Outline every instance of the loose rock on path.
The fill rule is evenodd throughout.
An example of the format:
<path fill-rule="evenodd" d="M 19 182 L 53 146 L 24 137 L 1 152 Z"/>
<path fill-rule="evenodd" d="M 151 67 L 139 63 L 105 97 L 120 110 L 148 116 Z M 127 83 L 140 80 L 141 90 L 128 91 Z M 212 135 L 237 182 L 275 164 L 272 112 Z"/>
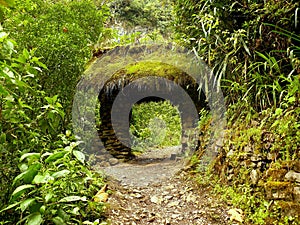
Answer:
<path fill-rule="evenodd" d="M 148 224 L 159 225 L 216 225 L 229 224 L 228 220 L 227 209 L 221 202 L 211 195 L 207 187 L 205 188 L 198 185 L 188 172 L 181 169 L 184 167 L 183 160 L 171 160 L 167 157 L 173 150 L 167 149 L 165 150 L 159 150 L 165 152 L 164 160 L 151 162 L 150 158 L 158 155 L 158 153 L 147 153 L 147 157 L 142 157 L 135 162 L 117 165 L 112 167 L 102 168 L 108 176 L 108 187 L 114 193 L 109 197 L 108 204 L 107 217 L 112 225 L 144 225 Z"/>

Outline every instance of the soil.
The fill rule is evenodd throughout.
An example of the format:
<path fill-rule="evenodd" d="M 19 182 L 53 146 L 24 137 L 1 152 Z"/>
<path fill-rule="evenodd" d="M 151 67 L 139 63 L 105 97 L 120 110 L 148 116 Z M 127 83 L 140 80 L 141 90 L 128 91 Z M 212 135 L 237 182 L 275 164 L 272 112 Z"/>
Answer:
<path fill-rule="evenodd" d="M 108 187 L 113 193 L 109 196 L 108 204 L 107 217 L 110 224 L 115 225 L 142 225 L 146 224 L 161 225 L 208 225 L 212 224 L 214 225 L 229 224 L 229 218 L 227 212 L 227 206 L 211 194 L 210 187 L 201 187 L 195 180 L 187 170 L 186 160 L 178 156 L 180 153 L 180 147 L 173 147 L 169 148 L 156 150 L 151 150 L 137 157 L 136 159 L 126 163 L 121 163 L 113 166 L 102 168 L 96 166 L 95 169 L 102 171 L 108 176 Z"/>

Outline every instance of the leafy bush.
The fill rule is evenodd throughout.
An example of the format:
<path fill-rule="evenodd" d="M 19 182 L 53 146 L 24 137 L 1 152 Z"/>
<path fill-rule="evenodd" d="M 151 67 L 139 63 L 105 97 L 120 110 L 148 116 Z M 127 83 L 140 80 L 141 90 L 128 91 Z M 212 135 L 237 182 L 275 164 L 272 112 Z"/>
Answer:
<path fill-rule="evenodd" d="M 14 47 L 16 43 L 12 40 L 8 38 L 8 34 L 1 28 L 0 35 L 1 52 L 0 71 L 0 123 L 1 140 L 0 145 L 1 168 L 0 172 L 3 179 L 1 190 L 1 206 L 7 202 L 7 195 L 11 189 L 10 185 L 12 178 L 16 173 L 16 168 L 10 165 L 14 165 L 21 150 L 35 148 L 40 148 L 42 140 L 49 138 L 46 133 L 39 131 L 39 123 L 48 123 L 48 118 L 43 116 L 37 119 L 37 115 L 40 113 L 44 100 L 44 93 L 39 90 L 38 80 L 36 77 L 41 68 L 45 68 L 44 64 L 40 62 L 38 58 L 33 55 L 34 51 L 29 52 L 25 49 L 17 57 Z"/>
<path fill-rule="evenodd" d="M 64 107 L 68 110 L 66 114 L 66 119 L 69 120 L 70 113 L 73 96 L 75 91 L 75 87 L 81 76 L 86 62 L 90 60 L 93 46 L 97 41 L 100 34 L 104 32 L 104 22 L 108 15 L 108 9 L 105 5 L 97 7 L 92 1 L 66 1 L 68 0 L 55 1 L 31 0 L 25 2 L 17 0 L 15 3 L 16 9 L 7 10 L 4 25 L 9 30 L 14 40 L 18 42 L 19 46 L 17 50 L 21 48 L 32 49 L 42 62 L 47 65 L 48 70 L 45 70 L 38 74 L 41 88 L 46 92 L 48 96 L 59 95 Z"/>
<path fill-rule="evenodd" d="M 0 188 L 0 210 L 1 224 L 14 224 L 18 223 L 33 224 L 50 223 L 63 224 L 72 224 L 79 221 L 100 219 L 103 206 L 91 200 L 96 191 L 102 184 L 102 179 L 90 171 L 84 161 L 84 157 L 82 153 L 74 149 L 76 144 L 69 142 L 72 140 L 70 130 L 65 135 L 61 135 L 65 129 L 63 125 L 65 114 L 57 96 L 47 97 L 44 92 L 40 91 L 39 74 L 48 68 L 34 56 L 34 50 L 29 51 L 25 49 L 19 53 L 15 50 L 16 42 L 10 39 L 5 31 L 0 29 L 0 59 L 0 155 L 1 161 L 0 170 L 2 182 Z M 73 205 L 74 201 L 80 208 Z M 7 207 L 8 203 L 12 204 Z"/>
<path fill-rule="evenodd" d="M 101 219 L 103 210 L 103 203 L 96 202 L 92 199 L 103 184 L 102 178 L 88 169 L 85 164 L 85 158 L 84 154 L 74 148 L 78 143 L 69 141 L 70 137 L 64 135 L 60 135 L 62 140 L 55 143 L 58 147 L 54 150 L 50 149 L 45 149 L 41 152 L 32 152 L 26 153 L 21 156 L 19 166 L 21 173 L 15 177 L 12 186 L 15 188 L 10 197 L 10 205 L 1 211 L 5 211 L 14 209 L 14 214 L 13 218 L 14 222 L 25 222 L 25 224 L 81 224 L 84 222 L 89 222 L 87 219 L 94 221 L 97 219 Z"/>
<path fill-rule="evenodd" d="M 295 28 L 297 19 L 295 13 L 300 3 L 292 0 L 288 1 L 249 1 L 242 3 L 235 1 L 208 1 L 204 0 L 198 1 L 193 0 L 185 1 L 174 1 L 175 7 L 175 27 L 178 41 L 188 47 L 196 49 L 200 57 L 207 62 L 218 79 L 223 79 L 221 84 L 227 97 L 228 103 L 235 103 L 242 99 L 252 105 L 254 109 L 261 110 L 271 107 L 278 107 L 281 101 L 280 97 L 286 89 L 291 77 L 299 73 L 298 55 L 296 53 L 297 46 L 299 46 L 299 31 Z"/>

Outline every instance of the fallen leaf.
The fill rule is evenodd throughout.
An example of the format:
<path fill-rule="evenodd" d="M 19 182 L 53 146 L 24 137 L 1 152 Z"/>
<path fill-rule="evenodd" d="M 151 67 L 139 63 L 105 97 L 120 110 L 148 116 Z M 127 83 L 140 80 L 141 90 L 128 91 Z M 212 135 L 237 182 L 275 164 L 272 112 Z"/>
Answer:
<path fill-rule="evenodd" d="M 102 203 L 107 202 L 108 198 L 108 194 L 106 193 L 102 193 L 95 195 L 93 199 L 94 199 L 95 202 L 104 202 Z"/>
<path fill-rule="evenodd" d="M 232 221 L 234 220 L 242 223 L 244 220 L 243 211 L 240 209 L 234 208 L 232 209 L 231 209 L 227 212 L 231 215 L 230 220 Z"/>
<path fill-rule="evenodd" d="M 107 202 L 108 198 L 108 193 L 105 192 L 107 188 L 107 184 L 105 184 L 97 193 L 94 197 L 93 200 L 96 202 Z"/>

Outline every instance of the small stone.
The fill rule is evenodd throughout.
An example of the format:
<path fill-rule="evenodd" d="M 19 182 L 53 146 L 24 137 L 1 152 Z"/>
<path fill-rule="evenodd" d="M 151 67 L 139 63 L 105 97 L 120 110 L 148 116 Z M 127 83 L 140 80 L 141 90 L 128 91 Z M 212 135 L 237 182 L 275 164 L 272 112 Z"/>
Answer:
<path fill-rule="evenodd" d="M 166 200 L 169 200 L 173 198 L 173 196 L 168 195 L 164 197 Z"/>
<path fill-rule="evenodd" d="M 105 161 L 103 161 L 99 163 L 99 166 L 102 167 L 109 167 L 110 165 L 110 163 Z"/>
<path fill-rule="evenodd" d="M 168 207 L 178 206 L 179 204 L 179 202 L 178 201 L 174 201 L 170 203 L 169 202 Z"/>
<path fill-rule="evenodd" d="M 176 214 L 172 214 L 171 218 L 172 216 L 172 219 L 175 219 L 179 217 L 180 216 Z"/>
<path fill-rule="evenodd" d="M 161 203 L 161 199 L 160 199 L 156 196 L 152 196 L 150 200 L 152 203 L 159 204 Z"/>
<path fill-rule="evenodd" d="M 144 196 L 138 193 L 137 194 L 136 193 L 134 197 L 138 199 L 140 199 L 144 197 Z"/>
<path fill-rule="evenodd" d="M 300 202 L 300 186 L 296 186 L 298 187 L 294 187 L 293 193 L 294 195 L 294 199 L 299 202 Z"/>
<path fill-rule="evenodd" d="M 109 161 L 110 165 L 115 165 L 119 163 L 118 159 L 114 158 L 110 158 Z"/>
<path fill-rule="evenodd" d="M 176 155 L 178 154 L 171 154 L 170 159 L 171 160 L 175 160 L 176 159 Z"/>
<path fill-rule="evenodd" d="M 250 173 L 250 177 L 253 184 L 256 184 L 258 182 L 259 178 L 259 174 L 257 170 L 252 170 Z"/>
<path fill-rule="evenodd" d="M 295 171 L 291 170 L 285 175 L 285 178 L 289 181 L 295 181 L 299 183 L 300 183 L 300 173 L 296 173 Z"/>
<path fill-rule="evenodd" d="M 97 161 L 101 162 L 106 160 L 106 159 L 105 155 L 95 155 L 95 157 L 97 160 Z"/>

